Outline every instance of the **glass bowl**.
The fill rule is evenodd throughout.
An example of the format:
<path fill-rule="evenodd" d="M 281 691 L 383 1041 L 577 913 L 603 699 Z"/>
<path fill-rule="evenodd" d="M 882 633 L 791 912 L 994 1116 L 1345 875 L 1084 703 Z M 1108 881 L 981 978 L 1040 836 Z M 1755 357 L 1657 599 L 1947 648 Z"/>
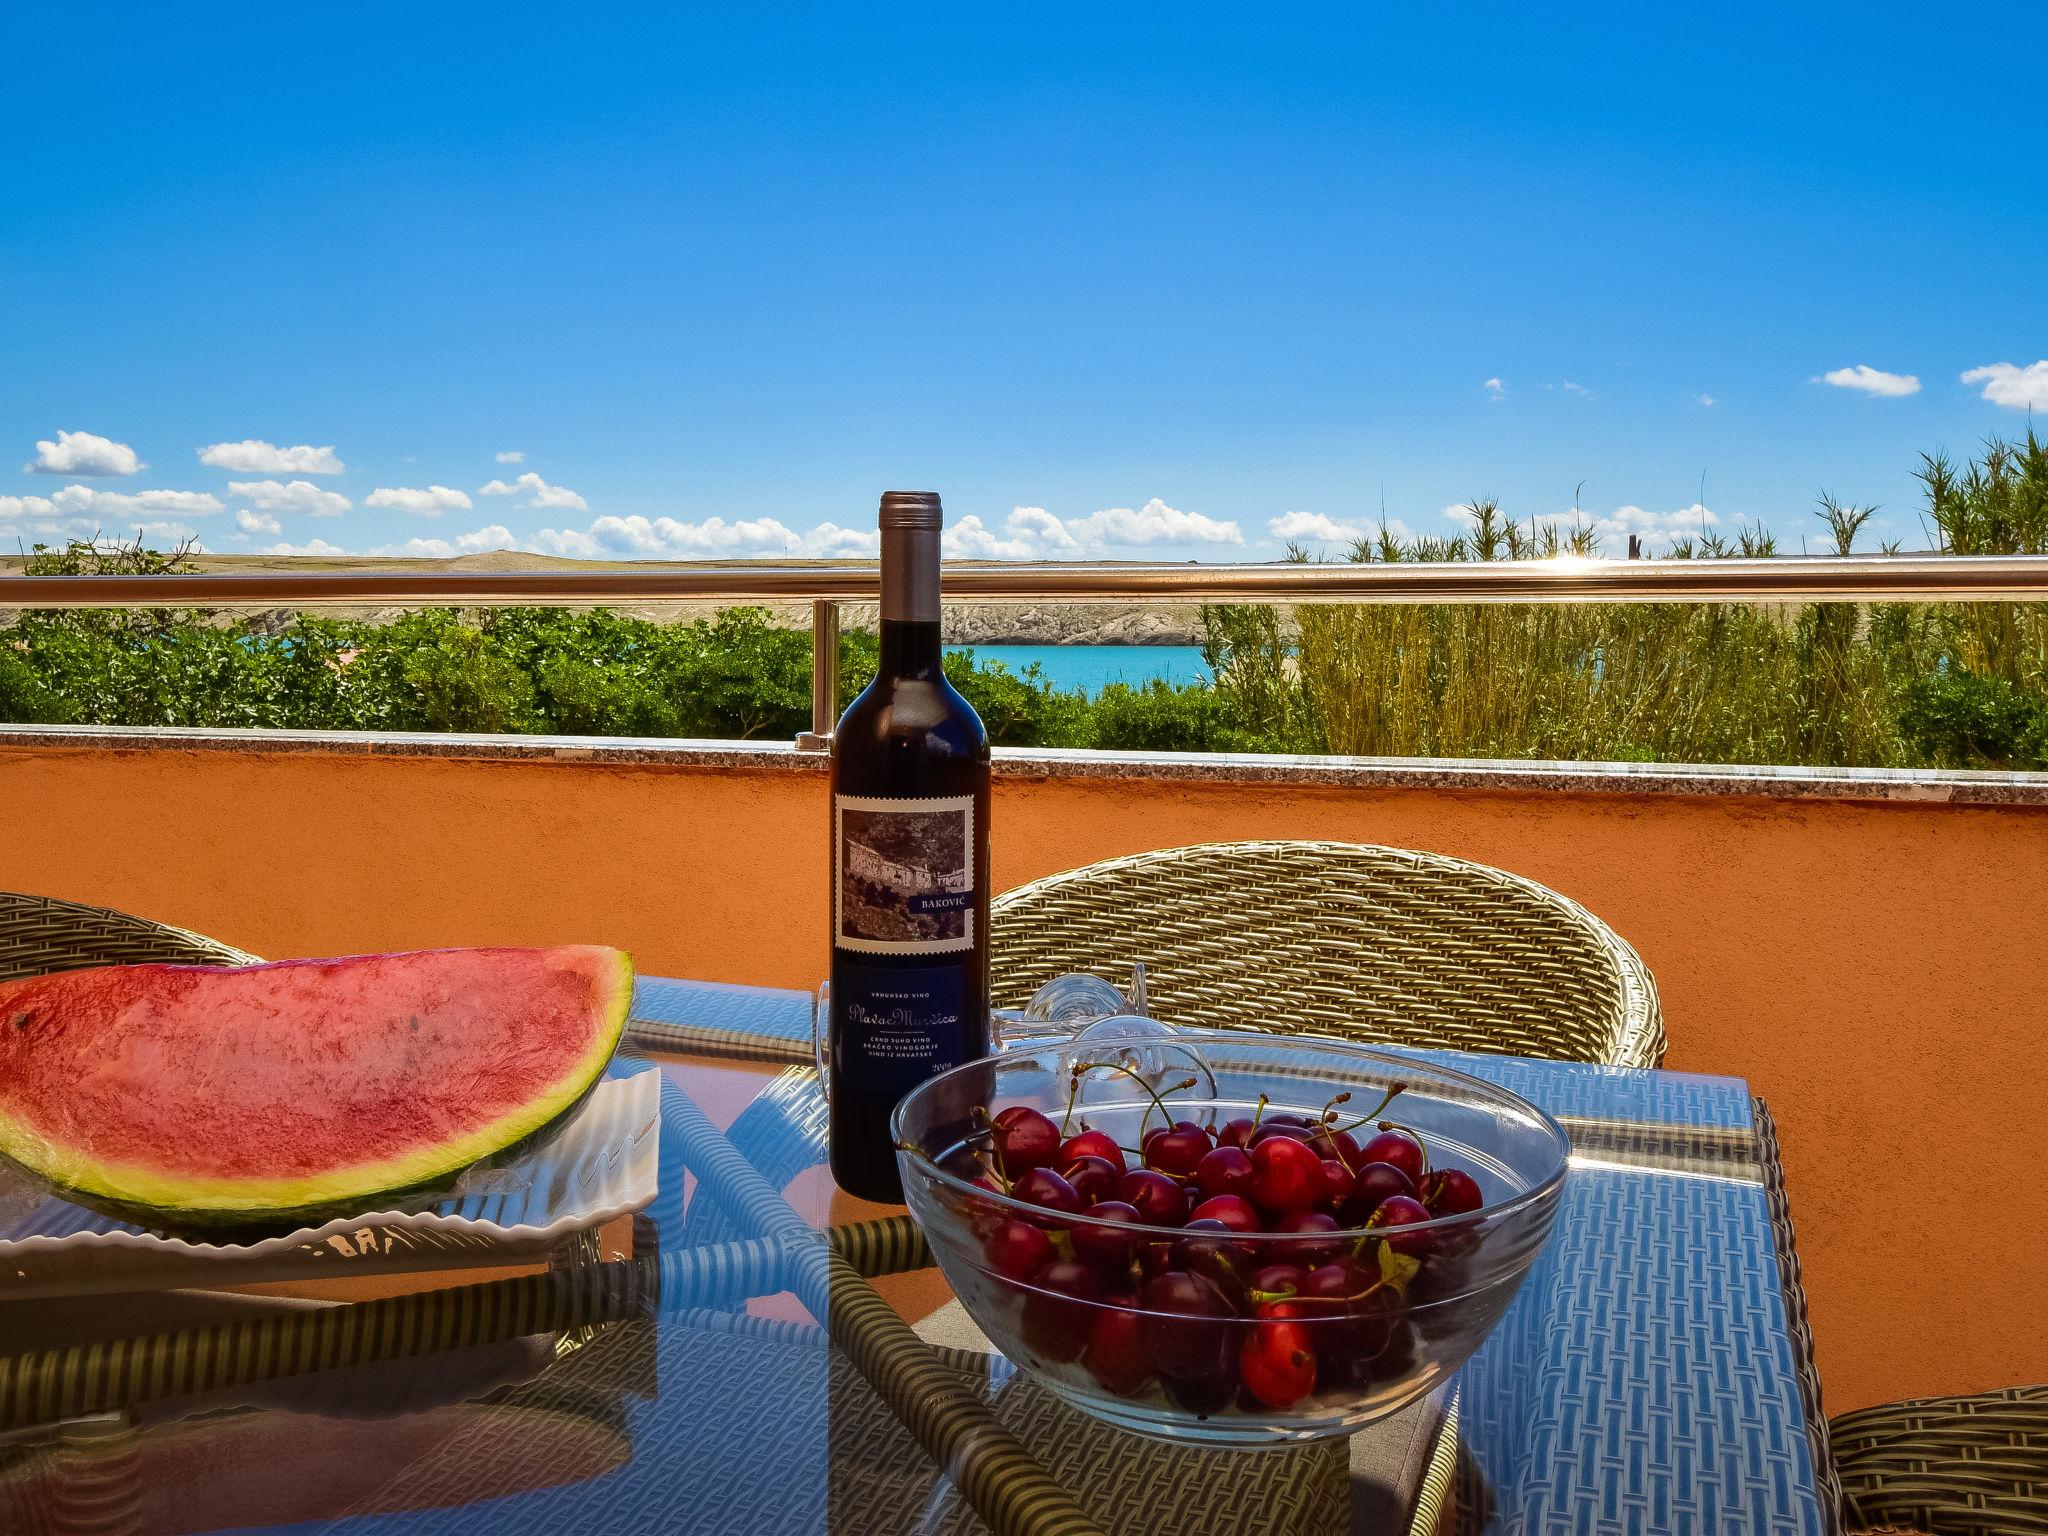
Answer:
<path fill-rule="evenodd" d="M 1088 1414 L 1148 1436 L 1213 1445 L 1275 1446 L 1349 1434 L 1418 1400 L 1462 1364 L 1499 1320 L 1553 1229 L 1570 1147 L 1557 1122 L 1521 1098 L 1478 1078 L 1395 1053 L 1313 1038 L 1189 1031 L 1171 1039 L 1085 1040 L 1014 1049 L 935 1076 L 902 1099 L 891 1120 L 905 1197 L 954 1293 L 992 1344 L 1050 1391 Z M 1016 1104 L 1044 1113 L 1064 1135 L 1102 1130 L 1118 1144 L 1129 1170 L 1142 1167 L 1141 1138 L 1165 1124 L 1160 1106 L 1205 1134 L 1180 1140 L 1181 1160 L 1234 1121 L 1255 1119 L 1265 1140 L 1299 1140 L 1340 1154 L 1328 1188 L 1357 1175 L 1356 1148 L 1394 1123 L 1420 1140 L 1431 1172 L 1460 1168 L 1476 1182 L 1478 1208 L 1418 1221 L 1372 1224 L 1354 1199 L 1337 1230 L 1277 1232 L 1276 1203 L 1254 1202 L 1261 1229 L 1191 1233 L 1167 1220 L 1111 1220 L 1034 1203 L 1005 1191 L 1025 1170 L 997 1168 L 991 1120 Z M 1283 1195 L 1299 1154 L 1256 1154 L 1267 1192 Z M 1346 1129 L 1353 1146 L 1311 1140 L 1323 1125 Z M 1130 1091 L 1107 1098 L 1084 1091 L 1101 1078 Z M 1175 1177 L 1191 1207 L 1202 1198 L 1192 1177 Z"/>

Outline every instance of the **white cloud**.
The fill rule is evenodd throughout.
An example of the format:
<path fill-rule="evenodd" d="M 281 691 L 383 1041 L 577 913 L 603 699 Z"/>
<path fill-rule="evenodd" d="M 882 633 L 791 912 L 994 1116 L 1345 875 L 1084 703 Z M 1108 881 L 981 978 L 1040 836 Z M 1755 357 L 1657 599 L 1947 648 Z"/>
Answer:
<path fill-rule="evenodd" d="M 1501 377 L 1496 376 L 1486 379 L 1481 387 L 1488 392 L 1490 401 L 1497 402 L 1505 400 L 1507 393 Z"/>
<path fill-rule="evenodd" d="M 1078 518 L 1064 519 L 1040 507 L 1014 507 L 998 529 L 988 527 L 977 514 L 965 516 L 944 532 L 944 548 L 954 558 L 1006 559 L 1088 558 L 1117 552 L 1178 545 L 1243 545 L 1244 539 L 1238 524 L 1176 509 L 1156 497 L 1139 508 L 1107 508 Z"/>
<path fill-rule="evenodd" d="M 1981 398 L 2001 406 L 2019 410 L 2048 410 L 2048 358 L 2024 367 L 2009 363 L 1999 363 L 1973 369 L 1960 375 L 1961 383 L 1983 383 Z"/>
<path fill-rule="evenodd" d="M 501 525 L 491 525 L 457 536 L 453 543 L 443 539 L 413 537 L 400 544 L 389 544 L 365 551 L 371 556 L 409 558 L 448 558 L 454 555 L 520 548 L 522 542 Z"/>
<path fill-rule="evenodd" d="M 91 476 L 132 476 L 145 466 L 130 446 L 91 433 L 60 430 L 55 441 L 37 440 L 37 457 L 23 468 L 25 473 Z"/>
<path fill-rule="evenodd" d="M 305 480 L 294 480 L 288 483 L 272 480 L 230 481 L 230 494 L 247 500 L 259 511 L 316 517 L 337 516 L 349 510 L 353 504 L 345 496 L 322 489 Z"/>
<path fill-rule="evenodd" d="M 1291 511 L 1268 521 L 1268 532 L 1276 539 L 1292 544 L 1311 546 L 1352 543 L 1364 538 L 1377 538 L 1381 525 L 1377 520 L 1372 522 L 1334 519 L 1325 514 L 1300 511 Z M 1388 518 L 1384 526 L 1395 538 L 1408 539 L 1412 532 L 1400 519 Z"/>
<path fill-rule="evenodd" d="M 276 536 L 282 533 L 281 525 L 275 517 L 265 513 L 253 512 L 247 509 L 237 509 L 235 515 L 238 532 L 243 535 L 266 534 Z"/>
<path fill-rule="evenodd" d="M 130 524 L 143 542 L 169 546 L 188 546 L 195 552 L 205 552 L 205 546 L 198 542 L 195 531 L 184 524 L 173 521 L 144 521 Z"/>
<path fill-rule="evenodd" d="M 543 528 L 527 542 L 538 551 L 559 556 L 588 559 L 602 559 L 615 552 L 607 550 L 591 534 L 571 529 Z"/>
<path fill-rule="evenodd" d="M 276 475 L 289 474 L 341 474 L 346 467 L 336 456 L 332 446 L 317 447 L 306 445 L 282 447 L 260 440 L 250 439 L 235 443 L 218 443 L 197 450 L 201 463 L 239 473 Z"/>
<path fill-rule="evenodd" d="M 756 555 L 825 557 L 876 554 L 880 538 L 874 531 L 842 528 L 829 522 L 798 533 L 772 517 L 728 523 L 717 515 L 696 524 L 666 517 L 651 519 L 639 516 L 597 518 L 586 531 L 542 529 L 530 542 L 542 552 L 584 558 L 687 559 L 711 556 L 734 558 Z M 476 534 L 503 533 L 503 529 L 485 529 Z"/>
<path fill-rule="evenodd" d="M 318 537 L 303 545 L 299 545 L 283 542 L 265 547 L 260 553 L 271 555 L 292 556 L 343 556 L 349 552 Z"/>
<path fill-rule="evenodd" d="M 1851 389 L 1876 397 L 1903 397 L 1917 393 L 1922 386 L 1917 376 L 1890 373 L 1859 364 L 1830 371 L 1820 376 L 1819 381 L 1835 387 Z"/>
<path fill-rule="evenodd" d="M 1717 403 L 1717 399 L 1710 394 L 1702 393 L 1696 396 L 1696 403 L 1703 408 L 1713 408 Z"/>
<path fill-rule="evenodd" d="M 120 493 L 73 484 L 55 492 L 50 496 L 0 497 L 0 515 L 101 519 L 125 521 L 157 515 L 188 517 L 216 514 L 223 510 L 222 503 L 209 493 L 162 490 Z"/>
<path fill-rule="evenodd" d="M 1587 399 L 1593 398 L 1593 391 L 1570 380 L 1562 380 L 1560 387 L 1566 392 Z"/>
<path fill-rule="evenodd" d="M 437 517 L 448 510 L 470 510 L 473 505 L 468 493 L 436 484 L 423 489 L 409 488 L 376 488 L 365 499 L 365 507 L 390 508 L 425 517 Z"/>
<path fill-rule="evenodd" d="M 487 552 L 514 549 L 520 547 L 518 539 L 504 526 L 493 524 L 459 536 L 456 541 L 458 548 L 465 553 Z"/>
<path fill-rule="evenodd" d="M 1688 507 L 1669 511 L 1650 511 L 1630 503 L 1605 514 L 1586 509 L 1570 510 L 1512 519 L 1524 531 L 1555 528 L 1562 537 L 1568 537 L 1576 527 L 1588 528 L 1598 536 L 1603 552 L 1613 557 L 1625 553 L 1629 534 L 1641 535 L 1646 546 L 1675 538 L 1696 535 L 1720 522 L 1718 516 L 1698 502 Z M 1474 520 L 1469 506 L 1445 506 L 1443 516 L 1469 530 Z"/>
<path fill-rule="evenodd" d="M 590 509 L 585 499 L 574 491 L 547 482 L 537 473 L 528 471 L 510 483 L 496 478 L 480 488 L 479 494 L 487 496 L 525 494 L 528 498 L 524 505 L 535 508 L 552 508 L 586 512 Z"/>
<path fill-rule="evenodd" d="M 942 537 L 944 552 L 957 558 L 980 559 L 1038 559 L 1079 556 L 1082 552 L 1079 540 L 1063 520 L 1041 507 L 1014 507 L 999 531 L 988 528 L 977 515 L 969 514 L 944 531 Z"/>
<path fill-rule="evenodd" d="M 526 455 L 524 451 L 515 450 L 499 451 L 494 455 L 495 461 L 501 464 L 518 464 L 524 462 Z"/>

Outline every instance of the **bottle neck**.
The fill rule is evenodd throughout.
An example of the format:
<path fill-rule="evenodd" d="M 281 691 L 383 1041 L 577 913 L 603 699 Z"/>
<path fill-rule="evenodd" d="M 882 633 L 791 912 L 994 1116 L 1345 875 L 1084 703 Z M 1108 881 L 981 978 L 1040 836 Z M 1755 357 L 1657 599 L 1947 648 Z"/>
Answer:
<path fill-rule="evenodd" d="M 937 621 L 927 622 L 894 621 L 885 619 L 880 626 L 878 663 L 880 675 L 895 678 L 928 679 L 938 676 L 942 671 L 943 651 L 940 625 Z"/>
<path fill-rule="evenodd" d="M 943 660 L 940 636 L 940 534 L 937 527 L 919 529 L 883 527 L 881 537 L 880 667 L 885 674 L 902 677 L 930 677 L 939 671 Z"/>

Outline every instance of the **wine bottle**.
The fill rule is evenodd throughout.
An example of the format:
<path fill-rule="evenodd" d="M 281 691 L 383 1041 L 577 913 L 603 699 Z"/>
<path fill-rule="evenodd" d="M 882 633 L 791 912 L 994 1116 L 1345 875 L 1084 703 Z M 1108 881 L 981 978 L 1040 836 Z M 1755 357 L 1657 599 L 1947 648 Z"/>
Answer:
<path fill-rule="evenodd" d="M 830 1165 L 839 1186 L 856 1196 L 893 1203 L 903 1198 L 887 1121 L 899 1098 L 928 1077 L 989 1053 L 988 951 L 990 750 L 982 721 L 944 676 L 940 618 L 940 500 L 936 493 L 890 491 L 880 499 L 881 591 L 879 668 L 876 677 L 842 714 L 831 745 L 832 945 L 829 1027 Z"/>

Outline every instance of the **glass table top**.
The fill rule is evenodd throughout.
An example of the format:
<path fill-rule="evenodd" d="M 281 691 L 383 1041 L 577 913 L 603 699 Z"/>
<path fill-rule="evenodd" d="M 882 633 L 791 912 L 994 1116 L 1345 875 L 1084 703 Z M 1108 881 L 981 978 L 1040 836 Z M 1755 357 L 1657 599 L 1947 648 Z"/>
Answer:
<path fill-rule="evenodd" d="M 1442 1509 L 1442 1529 L 1475 1531 L 1832 1530 L 1813 1462 L 1766 1183 L 1768 1149 L 1740 1080 L 1427 1052 L 1514 1090 L 1558 1116 L 1574 1140 L 1573 1168 L 1557 1230 L 1501 1325 L 1455 1379 L 1454 1392 L 1342 1443 L 1250 1454 L 1165 1447 L 1094 1424 L 961 1336 L 959 1311 L 896 1209 L 841 1194 L 824 1167 L 824 1107 L 809 1067 L 810 997 L 801 993 L 643 979 L 625 1069 L 663 1076 L 659 1191 L 649 1208 L 532 1263 L 376 1273 L 140 1294 L 0 1302 L 0 1533 L 329 1531 L 395 1536 L 467 1532 L 1135 1531 L 1401 1531 Z"/>

